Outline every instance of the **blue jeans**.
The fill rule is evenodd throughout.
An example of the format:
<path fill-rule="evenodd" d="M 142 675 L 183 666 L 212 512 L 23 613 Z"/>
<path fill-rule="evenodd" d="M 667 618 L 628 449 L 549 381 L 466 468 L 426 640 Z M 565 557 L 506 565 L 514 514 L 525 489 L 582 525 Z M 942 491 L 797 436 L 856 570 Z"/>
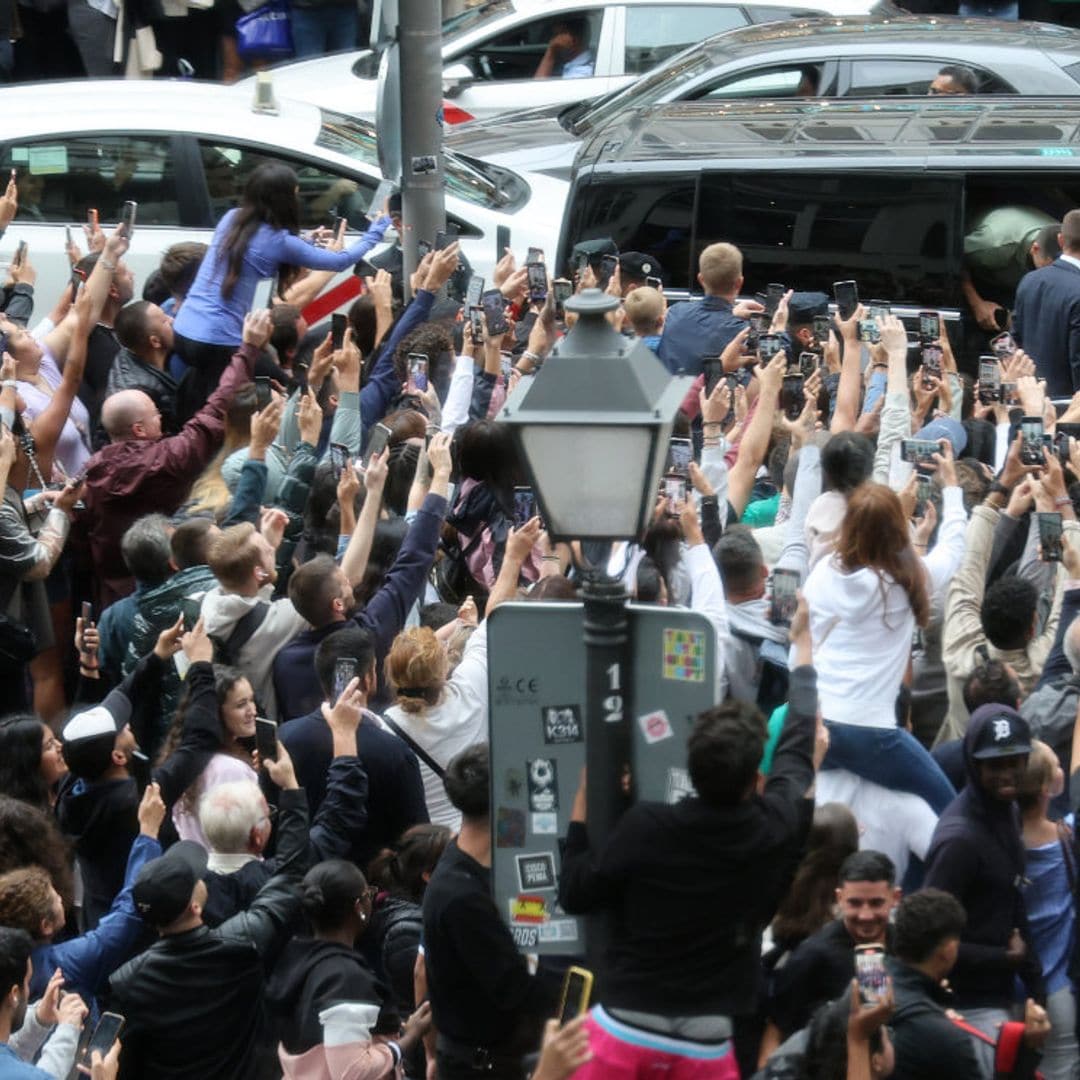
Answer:
<path fill-rule="evenodd" d="M 906 730 L 899 728 L 873 728 L 826 721 L 830 739 L 828 751 L 822 765 L 823 769 L 835 768 L 844 769 L 892 790 L 912 793 L 922 798 L 939 815 L 955 797 L 956 793 L 951 783 L 929 752 Z"/>
<path fill-rule="evenodd" d="M 329 4 L 325 6 L 311 7 L 291 6 L 290 17 L 295 59 L 318 56 L 331 52 L 355 49 L 357 42 L 359 18 L 355 0 L 345 4 Z"/>

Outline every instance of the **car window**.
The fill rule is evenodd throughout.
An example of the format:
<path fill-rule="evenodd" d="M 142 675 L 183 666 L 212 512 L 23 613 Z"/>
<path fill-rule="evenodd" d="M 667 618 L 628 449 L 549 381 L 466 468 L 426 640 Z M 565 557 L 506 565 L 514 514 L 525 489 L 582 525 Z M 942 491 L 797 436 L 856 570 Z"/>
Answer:
<path fill-rule="evenodd" d="M 554 35 L 567 24 L 581 20 L 579 32 L 587 50 L 572 58 L 557 58 L 552 77 L 590 75 L 595 62 L 595 50 L 599 41 L 603 9 L 591 9 L 540 18 L 522 23 L 473 47 L 469 51 L 454 57 L 452 63 L 466 63 L 479 81 L 500 81 L 530 79 L 534 76 Z"/>
<path fill-rule="evenodd" d="M 138 224 L 177 226 L 181 224 L 170 139 L 163 137 L 112 134 L 74 137 L 64 136 L 38 140 L 20 140 L 3 147 L 3 170 L 16 169 L 19 205 L 16 220 L 72 223 L 86 221 L 88 209 L 97 208 L 102 223 L 118 222 L 124 201 L 138 201 Z"/>
<path fill-rule="evenodd" d="M 849 88 L 844 96 L 925 96 L 931 83 L 943 67 L 948 66 L 944 61 L 934 60 L 879 58 L 852 60 Z M 997 77 L 981 69 L 971 68 L 980 81 L 980 93 L 1014 93 L 1013 88 Z"/>
<path fill-rule="evenodd" d="M 643 6 L 626 7 L 625 52 L 625 74 L 641 74 L 667 60 L 681 50 L 711 35 L 745 25 L 747 21 L 740 8 L 733 6 L 666 5 L 658 6 Z"/>
<path fill-rule="evenodd" d="M 960 195 L 960 179 L 916 176 L 893 176 L 858 171 L 843 173 L 766 173 L 712 174 L 702 178 L 695 243 L 698 249 L 717 240 L 731 241 L 742 250 L 746 261 L 746 292 L 751 293 L 779 280 L 796 289 L 827 289 L 833 280 L 856 278 L 861 295 L 914 303 L 939 291 L 951 293 L 958 267 Z"/>
<path fill-rule="evenodd" d="M 269 155 L 251 147 L 217 140 L 202 140 L 200 147 L 215 223 L 230 209 L 239 203 L 248 179 L 255 168 L 266 161 L 284 162 L 296 171 L 300 187 L 301 228 L 307 229 L 327 224 L 330 214 L 337 213 L 347 216 L 350 228 L 364 231 L 369 224 L 365 216 L 376 186 L 374 181 L 360 180 L 339 175 L 306 161 L 290 160 L 279 152 Z"/>
<path fill-rule="evenodd" d="M 691 100 L 704 100 L 734 98 L 789 98 L 803 96 L 813 96 L 820 93 L 823 65 L 810 64 L 797 66 L 782 66 L 755 70 L 732 75 L 710 86 L 701 88 L 691 96 Z"/>

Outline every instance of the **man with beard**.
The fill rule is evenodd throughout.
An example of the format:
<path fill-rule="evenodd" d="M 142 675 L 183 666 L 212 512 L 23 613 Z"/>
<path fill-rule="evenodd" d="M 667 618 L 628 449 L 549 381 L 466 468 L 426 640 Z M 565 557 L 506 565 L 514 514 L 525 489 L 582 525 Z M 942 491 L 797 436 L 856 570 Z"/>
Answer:
<path fill-rule="evenodd" d="M 308 624 L 311 628 L 289 634 L 284 648 L 278 642 L 264 659 L 268 667 L 272 663 L 273 688 L 276 692 L 278 713 L 283 721 L 304 716 L 318 709 L 326 696 L 316 676 L 314 661 L 316 648 L 325 638 L 350 626 L 368 630 L 374 636 L 377 671 L 382 672 L 385 657 L 414 603 L 420 599 L 435 556 L 442 523 L 446 515 L 451 466 L 450 435 L 440 434 L 434 436 L 426 453 L 434 471 L 430 487 L 410 525 L 396 557 L 379 588 L 362 607 L 353 598 L 353 582 L 346 571 L 348 558 L 339 567 L 330 556 L 318 556 L 297 568 L 289 579 L 289 599 L 277 602 L 286 605 L 301 625 Z M 381 488 L 371 490 L 369 497 L 381 497 Z"/>
<path fill-rule="evenodd" d="M 964 740 L 964 758 L 969 782 L 942 814 L 927 853 L 925 884 L 955 895 L 968 915 L 956 965 L 950 976 L 954 1006 L 967 1021 L 994 1039 L 999 1024 L 1008 1019 L 1017 975 L 1026 984 L 1027 994 L 1040 1002 L 1045 998 L 1040 965 L 1032 947 L 1023 897 L 1025 854 L 1016 800 L 1031 749 L 1031 732 L 1026 720 L 1008 705 L 986 704 L 974 710 Z"/>

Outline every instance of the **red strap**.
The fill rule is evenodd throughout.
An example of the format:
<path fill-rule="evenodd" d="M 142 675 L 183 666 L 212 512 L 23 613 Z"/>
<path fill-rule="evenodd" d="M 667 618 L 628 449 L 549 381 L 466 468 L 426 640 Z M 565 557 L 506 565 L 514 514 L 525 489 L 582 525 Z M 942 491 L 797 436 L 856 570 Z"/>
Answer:
<path fill-rule="evenodd" d="M 996 1045 L 994 1040 L 979 1029 L 958 1018 L 950 1016 L 949 1018 L 953 1024 L 970 1035 L 990 1045 Z"/>

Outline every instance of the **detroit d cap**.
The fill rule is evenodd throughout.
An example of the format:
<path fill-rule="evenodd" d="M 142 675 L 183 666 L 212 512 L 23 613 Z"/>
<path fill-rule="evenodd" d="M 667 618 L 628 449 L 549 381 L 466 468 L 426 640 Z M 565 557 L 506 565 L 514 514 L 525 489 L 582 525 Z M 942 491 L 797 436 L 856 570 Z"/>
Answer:
<path fill-rule="evenodd" d="M 189 905 L 196 884 L 205 874 L 208 862 L 208 852 L 200 845 L 191 841 L 181 841 L 169 848 L 165 854 L 145 864 L 137 874 L 132 893 L 136 908 L 145 921 L 156 927 L 166 926 L 177 919 Z"/>

